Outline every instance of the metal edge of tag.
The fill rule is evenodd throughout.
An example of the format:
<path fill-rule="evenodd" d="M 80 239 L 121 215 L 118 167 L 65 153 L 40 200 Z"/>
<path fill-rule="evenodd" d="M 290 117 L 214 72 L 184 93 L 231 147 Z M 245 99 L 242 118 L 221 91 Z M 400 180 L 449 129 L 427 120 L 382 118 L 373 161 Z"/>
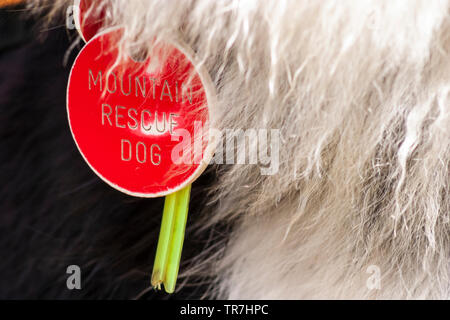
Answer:
<path fill-rule="evenodd" d="M 83 34 L 81 26 L 81 7 L 80 9 L 81 0 L 74 0 L 73 5 L 74 9 L 73 12 L 73 16 L 76 30 L 84 42 L 87 43 L 87 42 Z"/>

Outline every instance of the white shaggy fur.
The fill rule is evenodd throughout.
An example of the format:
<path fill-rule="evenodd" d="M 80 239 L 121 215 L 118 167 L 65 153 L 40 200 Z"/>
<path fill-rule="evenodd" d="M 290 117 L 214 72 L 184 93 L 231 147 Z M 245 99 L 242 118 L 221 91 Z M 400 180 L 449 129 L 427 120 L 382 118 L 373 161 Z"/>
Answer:
<path fill-rule="evenodd" d="M 259 167 L 243 165 L 223 168 L 215 192 L 216 202 L 206 209 L 208 226 L 219 221 L 234 221 L 235 228 L 225 249 L 206 260 L 204 268 L 193 268 L 188 274 L 207 271 L 217 279 L 211 291 L 221 298 L 273 298 L 277 299 L 318 298 L 450 298 L 450 217 L 449 178 L 450 142 L 450 0 L 308 0 L 288 1 L 228 0 L 224 1 L 202 0 L 113 0 L 104 2 L 108 12 L 105 26 L 118 25 L 126 29 L 120 45 L 126 50 L 144 48 L 156 37 L 163 40 L 167 37 L 180 36 L 195 50 L 198 59 L 205 65 L 216 85 L 219 102 L 213 112 L 219 120 L 219 128 L 281 128 L 283 143 L 280 150 L 280 171 L 274 176 L 261 176 Z M 373 264 L 381 270 L 381 290 L 370 290 L 365 283 L 370 276 L 366 271 Z M 68 3 L 60 0 L 57 5 Z"/>

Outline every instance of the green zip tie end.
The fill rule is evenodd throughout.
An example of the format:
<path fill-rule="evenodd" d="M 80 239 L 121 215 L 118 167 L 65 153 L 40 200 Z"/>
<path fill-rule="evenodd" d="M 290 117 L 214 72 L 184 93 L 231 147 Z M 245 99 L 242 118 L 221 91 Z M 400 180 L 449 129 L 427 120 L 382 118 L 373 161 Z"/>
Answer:
<path fill-rule="evenodd" d="M 181 257 L 188 211 L 191 186 L 190 185 L 170 195 L 166 196 L 165 200 L 160 232 L 155 260 L 153 270 L 151 282 L 152 286 L 156 289 L 161 289 L 161 284 L 164 284 L 164 288 L 167 293 L 173 293 L 175 289 Z"/>

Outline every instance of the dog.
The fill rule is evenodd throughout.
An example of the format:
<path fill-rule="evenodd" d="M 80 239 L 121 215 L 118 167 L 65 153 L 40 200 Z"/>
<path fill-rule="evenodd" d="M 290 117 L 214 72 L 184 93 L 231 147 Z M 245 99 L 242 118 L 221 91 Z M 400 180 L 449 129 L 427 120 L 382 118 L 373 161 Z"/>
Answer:
<path fill-rule="evenodd" d="M 193 0 L 179 1 L 137 0 L 100 0 L 96 8 L 106 13 L 102 28 L 119 27 L 125 30 L 116 45 L 124 52 L 149 49 L 152 41 L 180 37 L 192 50 L 213 81 L 217 94 L 217 103 L 212 109 L 219 130 L 251 128 L 280 130 L 279 169 L 275 174 L 263 175 L 256 165 L 213 165 L 205 176 L 206 182 L 200 184 L 201 200 L 194 196 L 190 203 L 197 203 L 195 221 L 188 221 L 187 247 L 192 236 L 211 233 L 181 268 L 182 288 L 202 286 L 201 297 L 243 299 L 450 299 L 450 199 L 449 195 L 450 125 L 450 0 L 280 1 Z M 87 173 L 90 178 L 74 177 L 72 194 L 82 193 L 87 197 L 76 205 L 67 197 L 68 212 L 96 210 L 101 220 L 116 221 L 107 232 L 129 234 L 125 245 L 120 238 L 106 237 L 122 256 L 110 256 L 102 262 L 118 266 L 125 280 L 135 269 L 130 251 L 144 252 L 151 246 L 145 225 L 138 224 L 148 218 L 144 205 L 157 200 L 136 200 L 109 190 L 107 197 L 93 191 L 99 187 Z M 92 247 L 85 244 L 87 234 L 96 228 L 87 214 L 79 226 L 71 247 L 90 248 L 89 274 L 95 274 L 97 256 L 106 255 L 99 239 Z M 50 22 L 64 15 L 71 1 L 36 0 L 29 3 L 36 11 L 47 13 L 46 18 Z M 138 212 L 127 220 L 121 211 L 132 213 L 135 208 Z M 82 164 L 66 169 L 75 172 Z M 134 209 L 120 203 L 135 203 Z M 37 196 L 39 188 L 29 194 Z M 114 297 L 114 289 L 107 292 Z"/>

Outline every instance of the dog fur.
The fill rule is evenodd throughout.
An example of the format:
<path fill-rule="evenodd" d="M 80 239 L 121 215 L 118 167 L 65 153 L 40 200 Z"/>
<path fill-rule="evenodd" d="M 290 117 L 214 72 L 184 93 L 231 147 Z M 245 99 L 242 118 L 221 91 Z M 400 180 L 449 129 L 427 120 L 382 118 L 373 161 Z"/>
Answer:
<path fill-rule="evenodd" d="M 211 244 L 211 249 L 198 256 L 195 264 L 182 276 L 207 275 L 214 279 L 208 293 L 219 298 L 255 299 L 343 298 L 358 299 L 450 299 L 450 213 L 449 182 L 450 138 L 450 0 L 263 1 L 157 0 L 104 0 L 98 8 L 106 11 L 105 28 L 118 25 L 124 29 L 123 38 L 117 42 L 123 53 L 150 47 L 153 39 L 180 37 L 195 51 L 197 59 L 209 72 L 216 86 L 218 103 L 213 110 L 219 128 L 269 128 L 281 130 L 280 169 L 276 175 L 262 176 L 258 168 L 252 165 L 218 166 L 219 178 L 211 191 L 214 200 L 204 208 L 206 218 L 197 225 L 203 231 L 217 222 L 234 225 L 228 241 Z M 367 285 L 371 265 L 379 268 L 381 276 L 380 289 L 370 289 Z M 54 5 L 53 13 L 59 12 L 69 2 L 37 0 L 31 3 L 39 9 Z"/>

